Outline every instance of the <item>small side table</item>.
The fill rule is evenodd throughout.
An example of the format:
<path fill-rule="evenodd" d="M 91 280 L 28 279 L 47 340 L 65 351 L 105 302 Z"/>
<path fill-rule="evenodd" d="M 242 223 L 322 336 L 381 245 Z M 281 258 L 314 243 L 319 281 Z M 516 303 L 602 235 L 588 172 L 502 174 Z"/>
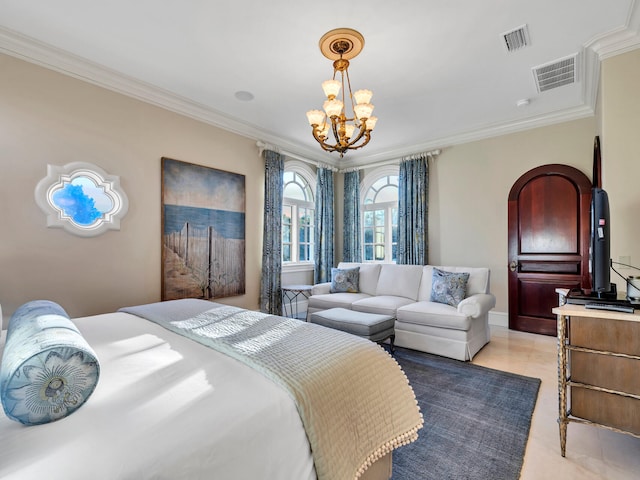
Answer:
<path fill-rule="evenodd" d="M 287 317 L 299 319 L 298 302 L 299 297 L 309 298 L 313 285 L 287 285 L 281 287 L 282 292 L 283 314 Z"/>

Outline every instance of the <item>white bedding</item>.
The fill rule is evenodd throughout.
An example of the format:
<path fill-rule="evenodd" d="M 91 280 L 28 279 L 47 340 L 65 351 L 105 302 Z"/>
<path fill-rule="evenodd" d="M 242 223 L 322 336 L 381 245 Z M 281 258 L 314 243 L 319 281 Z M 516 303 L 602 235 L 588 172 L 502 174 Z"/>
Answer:
<path fill-rule="evenodd" d="M 233 359 L 133 315 L 121 312 L 102 315 L 72 319 L 97 354 L 101 367 L 100 378 L 95 392 L 83 406 L 70 416 L 49 424 L 27 427 L 11 420 L 0 412 L 0 478 L 20 480 L 39 479 L 143 479 L 288 480 L 316 479 L 309 444 L 294 402 L 286 392 L 259 373 Z M 0 348 L 5 343 L 3 330 Z"/>

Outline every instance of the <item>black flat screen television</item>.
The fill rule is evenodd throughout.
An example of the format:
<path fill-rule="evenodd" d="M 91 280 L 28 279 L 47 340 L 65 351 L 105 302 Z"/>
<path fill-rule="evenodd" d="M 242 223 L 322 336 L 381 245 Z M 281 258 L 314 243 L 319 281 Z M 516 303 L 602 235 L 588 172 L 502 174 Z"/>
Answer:
<path fill-rule="evenodd" d="M 605 190 L 593 187 L 592 191 L 591 212 L 590 266 L 592 288 L 592 294 L 600 298 L 608 298 L 612 296 L 615 298 L 616 293 L 612 286 L 610 276 L 611 265 L 610 248 L 610 216 L 608 196 Z"/>

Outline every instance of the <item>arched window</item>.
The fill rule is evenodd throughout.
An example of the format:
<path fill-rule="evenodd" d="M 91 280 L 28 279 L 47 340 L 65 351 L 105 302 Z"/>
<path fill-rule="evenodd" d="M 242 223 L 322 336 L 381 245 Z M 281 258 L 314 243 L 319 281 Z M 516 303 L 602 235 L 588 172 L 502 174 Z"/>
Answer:
<path fill-rule="evenodd" d="M 368 262 L 396 262 L 397 258 L 398 223 L 398 165 L 392 165 L 379 168 L 368 174 L 363 183 L 362 193 L 363 251 L 363 261 Z"/>
<path fill-rule="evenodd" d="M 315 182 L 312 170 L 301 162 L 287 161 L 285 165 L 283 199 L 282 235 L 282 257 L 283 265 L 306 264 L 314 264 L 314 217 L 315 209 L 314 198 Z"/>

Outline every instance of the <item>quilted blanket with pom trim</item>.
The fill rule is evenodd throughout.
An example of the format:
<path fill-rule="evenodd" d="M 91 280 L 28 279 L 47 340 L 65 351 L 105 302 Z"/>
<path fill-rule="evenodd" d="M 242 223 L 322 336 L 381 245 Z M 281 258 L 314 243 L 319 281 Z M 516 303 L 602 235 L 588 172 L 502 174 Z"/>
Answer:
<path fill-rule="evenodd" d="M 396 448 L 415 440 L 423 422 L 412 388 L 396 361 L 384 350 L 370 341 L 342 332 L 293 319 L 275 316 L 210 302 L 190 300 L 178 300 L 120 309 L 152 321 L 168 329 L 230 356 L 257 370 L 287 391 L 295 401 L 310 443 L 317 475 L 320 480 L 350 480 L 359 478 L 371 464 Z"/>

